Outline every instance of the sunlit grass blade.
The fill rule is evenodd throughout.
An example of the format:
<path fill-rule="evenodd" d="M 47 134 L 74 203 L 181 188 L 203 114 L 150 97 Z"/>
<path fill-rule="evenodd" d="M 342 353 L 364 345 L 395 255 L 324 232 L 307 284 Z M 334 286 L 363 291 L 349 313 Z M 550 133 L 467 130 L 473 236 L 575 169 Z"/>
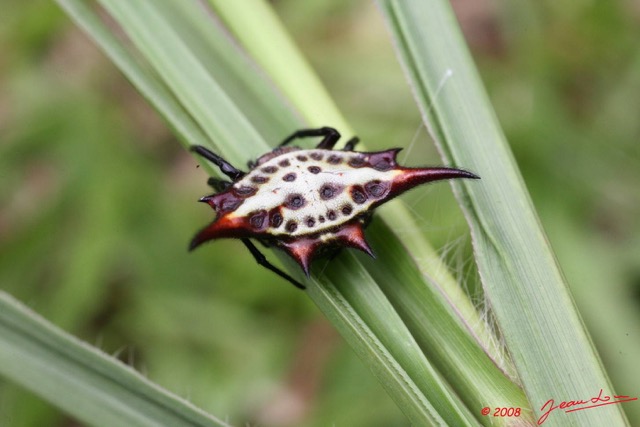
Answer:
<path fill-rule="evenodd" d="M 167 21 L 158 10 L 159 5 L 146 1 L 131 2 L 118 0 L 101 0 L 100 3 L 107 9 L 123 28 L 140 52 L 172 91 L 174 95 L 193 118 L 201 127 L 210 140 L 224 145 L 231 151 L 228 159 L 237 163 L 247 155 L 246 149 L 234 141 L 252 141 L 266 145 L 262 137 L 217 80 L 207 70 L 203 64 L 171 25 Z M 258 150 L 254 155 L 260 154 Z"/>
<path fill-rule="evenodd" d="M 226 25 L 231 29 L 238 40 L 251 54 L 256 61 L 269 76 L 276 79 L 274 81 L 291 102 L 300 112 L 310 127 L 317 127 L 329 125 L 337 129 L 346 137 L 345 141 L 353 135 L 353 131 L 343 117 L 307 62 L 300 53 L 288 34 L 284 29 L 269 4 L 262 0 L 249 3 L 242 1 L 209 0 L 209 2 Z M 315 109 L 300 109 L 300 105 L 307 105 L 312 100 Z"/>
<path fill-rule="evenodd" d="M 237 55 L 237 46 L 231 43 L 225 29 L 221 27 L 221 23 L 213 21 L 204 6 L 193 1 L 179 2 L 172 0 L 158 0 L 156 10 L 180 37 L 206 69 L 210 73 L 266 141 L 278 141 L 290 133 L 291 122 L 302 126 L 302 119 L 286 100 L 285 95 L 276 90 L 273 85 L 267 84 L 268 74 L 254 73 L 254 78 L 250 80 L 243 78 L 246 69 L 256 70 L 257 66 L 247 55 Z"/>
<path fill-rule="evenodd" d="M 312 287 L 309 292 L 328 317 L 332 319 L 345 336 L 352 336 L 351 344 L 378 375 L 407 415 L 417 424 L 424 425 L 447 423 L 457 425 L 475 425 L 473 418 L 450 391 L 424 358 L 420 349 L 406 329 L 400 318 L 391 315 L 393 308 L 366 274 L 352 274 L 360 269 L 352 257 L 344 257 L 331 271 L 342 276 L 340 281 L 355 290 L 349 303 L 331 284 Z M 196 56 L 182 37 L 168 23 L 166 12 L 158 3 L 140 2 L 134 4 L 104 0 L 104 4 L 108 10 L 113 12 L 120 25 L 137 49 L 157 69 L 157 74 L 183 106 L 216 143 L 220 152 L 231 159 L 242 149 L 243 157 L 235 163 L 243 163 L 254 155 L 252 151 L 265 151 L 263 139 L 246 137 L 254 131 L 245 117 L 241 117 L 234 98 L 229 96 L 217 97 L 209 88 L 202 90 L 200 85 L 203 80 L 216 80 L 215 76 L 206 74 L 205 60 L 196 61 Z M 255 79 L 256 71 L 250 67 L 240 73 L 243 79 Z M 173 46 L 181 52 L 172 59 L 168 55 L 167 46 Z M 224 137 L 245 126 L 249 126 L 233 138 Z M 219 89 L 223 87 L 217 80 L 213 85 Z M 292 121 L 291 128 L 295 129 L 298 125 Z M 171 71 L 158 69 L 167 66 Z M 428 400 L 424 393 L 432 394 Z M 191 85 L 186 91 L 183 85 Z M 275 97 L 274 102 L 283 102 Z M 209 99 L 205 106 L 203 99 Z"/>
<path fill-rule="evenodd" d="M 446 382 L 419 350 L 416 342 L 399 317 L 395 310 L 370 276 L 359 264 L 352 262 L 352 253 L 334 260 L 335 265 L 322 281 L 309 289 L 310 296 L 346 339 L 354 350 L 376 375 L 404 413 L 416 425 L 454 425 L 459 426 L 478 425 L 470 411 L 464 406 L 450 389 Z"/>
<path fill-rule="evenodd" d="M 72 0 L 60 0 L 70 9 L 84 12 L 75 16 L 168 121 L 176 129 L 195 129 L 199 132 L 180 132 L 184 143 L 209 145 L 233 163 L 241 166 L 277 143 L 270 138 L 300 128 L 300 117 L 315 126 L 326 125 L 337 126 L 346 136 L 352 132 L 308 67 L 294 65 L 304 62 L 286 37 L 272 37 L 267 50 L 262 35 L 284 32 L 265 2 L 258 2 L 251 8 L 236 8 L 235 2 L 213 2 L 223 18 L 256 62 L 257 66 L 242 66 L 244 53 L 210 21 L 198 13 L 197 2 L 187 1 L 178 6 L 166 0 L 155 2 L 150 1 L 100 0 L 132 43 L 125 49 L 109 35 L 95 29 L 101 28 L 89 11 Z M 375 263 L 347 250 L 325 269 L 322 262 L 317 263 L 308 294 L 347 339 L 352 347 L 376 374 L 388 391 L 414 424 L 473 425 L 492 421 L 478 414 L 489 398 L 502 405 L 524 406 L 525 399 L 521 391 L 498 366 L 508 367 L 508 362 L 492 344 L 495 339 L 455 280 L 448 274 L 432 248 L 418 236 L 407 236 L 401 245 L 390 228 L 382 224 L 372 226 L 374 248 L 380 256 Z M 384 219 L 403 229 L 415 229 L 416 225 L 399 203 L 385 209 Z M 417 267 L 416 258 L 430 260 Z M 292 270 L 300 278 L 299 268 Z M 140 58 L 141 66 L 132 57 Z"/>
<path fill-rule="evenodd" d="M 60 6 L 74 21 L 77 25 L 90 35 L 93 39 L 140 92 L 166 119 L 183 141 L 188 140 L 195 144 L 203 145 L 207 143 L 206 137 L 200 128 L 179 104 L 176 99 L 148 68 L 143 66 L 132 53 L 127 50 L 113 33 L 100 19 L 88 2 L 79 0 L 56 0 Z"/>
<path fill-rule="evenodd" d="M 466 329 L 458 317 L 452 316 L 447 311 L 454 307 L 436 286 L 407 286 L 420 281 L 420 272 L 415 268 L 413 260 L 403 255 L 406 250 L 401 241 L 385 223 L 377 222 L 371 225 L 371 242 L 379 248 L 379 256 L 387 259 L 396 268 L 390 269 L 374 261 L 363 258 L 363 263 L 371 275 L 394 305 L 405 323 L 429 359 L 445 372 L 444 376 L 452 385 L 470 409 L 483 405 L 489 400 L 496 400 L 495 405 L 528 408 L 528 403 L 521 388 L 510 379 L 508 373 L 503 373 L 496 369 L 496 365 L 503 366 L 503 361 L 487 357 L 483 348 L 478 346 L 474 336 L 465 332 L 469 330 L 473 332 L 473 328 Z M 523 414 L 521 419 L 526 419 L 527 415 Z"/>
<path fill-rule="evenodd" d="M 486 296 L 494 313 L 525 390 L 539 418 L 542 406 L 550 399 L 558 401 L 593 397 L 602 389 L 610 396 L 613 391 L 574 305 L 569 291 L 542 230 L 523 182 L 485 94 L 448 2 L 415 0 L 403 1 L 380 0 L 381 5 L 397 43 L 397 48 L 428 126 L 446 161 L 454 165 L 463 165 L 482 176 L 481 186 L 459 181 L 454 185 L 471 227 L 476 257 Z M 575 412 L 556 422 L 574 425 L 625 425 L 625 417 L 619 405 L 610 405 L 596 410 Z"/>
<path fill-rule="evenodd" d="M 274 14 L 263 1 L 253 2 L 251 13 L 247 13 L 241 2 L 230 2 L 214 0 L 210 2 L 229 28 L 261 67 L 268 71 L 270 78 L 289 98 L 291 102 L 311 126 L 323 126 L 330 125 L 338 129 L 345 137 L 354 133 L 317 77 L 284 30 Z M 474 325 L 480 341 L 485 344 L 485 349 L 492 355 L 490 331 L 483 331 L 484 326 L 475 309 L 459 285 L 448 273 L 448 269 L 441 261 L 436 252 L 422 236 L 416 233 L 409 233 L 406 237 L 406 243 L 415 257 L 424 260 L 424 265 L 428 266 L 426 273 L 437 283 L 442 291 L 447 294 L 450 300 L 456 302 L 456 311 L 469 324 Z M 398 224 L 398 228 L 415 229 L 416 225 L 402 204 L 391 202 L 381 214 L 387 221 Z M 366 149 L 366 140 L 359 144 L 360 149 Z M 264 38 L 262 34 L 269 34 L 270 38 Z"/>
<path fill-rule="evenodd" d="M 498 400 L 506 405 L 527 407 L 523 392 L 496 366 L 501 366 L 508 372 L 512 371 L 509 361 L 496 347 L 494 338 L 457 282 L 452 279 L 432 248 L 417 233 L 405 239 L 406 245 L 411 250 L 413 257 L 403 248 L 394 247 L 394 251 L 388 250 L 388 244 L 396 237 L 386 235 L 391 232 L 386 228 L 375 247 L 377 252 L 383 254 L 373 263 L 365 257 L 357 256 L 369 270 L 379 272 L 375 280 L 391 300 L 395 308 L 432 361 L 440 370 L 448 373 L 447 381 L 453 384 L 462 400 L 466 401 L 469 408 L 480 408 L 487 399 Z M 313 75 L 290 75 L 292 68 L 300 74 L 308 72 L 306 65 L 293 46 L 286 44 L 284 48 L 272 49 L 268 58 L 260 61 L 264 42 L 257 34 L 277 31 L 278 26 L 271 22 L 274 18 L 272 13 L 260 18 L 253 16 L 245 17 L 237 6 L 226 2 L 210 1 L 237 37 L 260 64 L 269 69 L 271 79 L 285 91 L 293 80 L 306 82 L 318 79 Z M 338 123 L 345 122 L 332 102 L 322 102 L 320 108 L 315 100 L 328 98 L 320 83 L 308 84 L 303 94 L 297 93 L 292 102 L 311 122 L 326 125 L 320 121 L 327 117 L 339 117 Z M 415 229 L 416 225 L 400 203 L 386 208 L 385 219 L 396 227 L 403 229 Z M 334 281 L 337 288 L 344 292 L 343 281 L 338 276 Z M 402 339 L 388 345 L 400 352 Z M 422 271 L 417 271 L 416 258 L 428 261 L 421 264 Z M 243 30 L 248 27 L 252 28 L 248 33 Z M 340 274 L 345 275 L 347 270 L 341 270 Z M 286 38 L 277 34 L 276 39 Z M 322 306 L 322 302 L 316 300 L 317 305 Z M 359 304 L 352 300 L 354 307 Z M 430 398 L 438 399 L 434 394 Z"/>
<path fill-rule="evenodd" d="M 4 293 L 0 293 L 0 373 L 63 409 L 88 425 L 103 426 L 152 426 L 156 425 L 193 427 L 198 426 L 228 426 L 222 421 L 216 419 L 183 400 L 161 389 L 124 364 L 81 342 L 53 326 Z"/>

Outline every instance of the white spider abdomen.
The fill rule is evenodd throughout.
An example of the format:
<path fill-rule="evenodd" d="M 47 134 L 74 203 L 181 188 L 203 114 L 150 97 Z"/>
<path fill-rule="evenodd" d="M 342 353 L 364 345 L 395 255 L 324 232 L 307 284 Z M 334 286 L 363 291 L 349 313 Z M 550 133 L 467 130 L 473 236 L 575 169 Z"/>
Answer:
<path fill-rule="evenodd" d="M 277 156 L 260 165 L 233 185 L 233 191 L 242 194 L 251 194 L 228 216 L 233 217 L 247 217 L 258 231 L 272 235 L 283 235 L 298 236 L 321 233 L 338 227 L 365 213 L 376 203 L 386 196 L 396 175 L 402 172 L 392 169 L 382 171 L 366 166 L 369 160 L 366 153 L 340 152 L 329 150 L 316 149 L 294 151 Z"/>

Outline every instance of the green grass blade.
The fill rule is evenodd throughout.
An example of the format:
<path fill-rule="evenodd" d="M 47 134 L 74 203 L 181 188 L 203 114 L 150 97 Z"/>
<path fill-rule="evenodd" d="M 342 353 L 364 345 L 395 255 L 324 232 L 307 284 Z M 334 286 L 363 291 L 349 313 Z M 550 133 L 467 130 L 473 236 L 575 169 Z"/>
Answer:
<path fill-rule="evenodd" d="M 334 103 L 312 70 L 278 20 L 270 6 L 264 0 L 251 2 L 249 12 L 247 2 L 241 1 L 210 0 L 209 2 L 226 25 L 233 31 L 238 40 L 251 54 L 269 76 L 276 77 L 275 81 L 280 89 L 300 112 L 310 127 L 317 127 L 329 124 L 339 130 L 347 139 L 354 134 L 343 117 L 337 110 Z M 313 99 L 314 109 L 299 109 L 300 105 L 308 104 Z M 283 58 L 288 62 L 282 63 Z"/>
<path fill-rule="evenodd" d="M 326 280 L 310 288 L 308 292 L 313 300 L 347 340 L 354 350 L 376 375 L 404 413 L 416 425 L 454 425 L 458 426 L 477 425 L 472 415 L 457 399 L 446 383 L 420 351 L 414 339 L 387 299 L 366 271 L 358 264 L 350 261 L 350 256 L 336 258 Z M 339 291 L 333 283 L 341 285 Z"/>
<path fill-rule="evenodd" d="M 434 250 L 419 236 L 407 236 L 401 244 L 390 228 L 382 224 L 373 228 L 369 234 L 379 255 L 375 264 L 364 256 L 346 251 L 325 270 L 317 266 L 308 294 L 346 338 L 354 349 L 376 374 L 392 396 L 414 424 L 472 425 L 492 422 L 478 411 L 491 398 L 495 404 L 518 406 L 525 402 L 522 392 L 497 365 L 505 358 L 491 345 L 494 339 L 467 298 L 437 258 Z M 176 130 L 191 126 L 200 134 L 181 133 L 187 144 L 215 145 L 216 150 L 235 164 L 242 165 L 276 143 L 272 137 L 300 127 L 300 116 L 314 125 L 334 125 L 349 135 L 349 127 L 286 36 L 269 38 L 269 46 L 264 46 L 264 35 L 284 32 L 271 11 L 262 1 L 250 8 L 237 8 L 234 2 L 214 2 L 225 21 L 254 58 L 258 66 L 244 66 L 246 58 L 221 30 L 198 14 L 195 2 L 187 1 L 177 6 L 169 0 L 128 2 L 123 0 L 101 0 L 101 4 L 110 12 L 127 35 L 138 55 L 147 63 L 126 74 Z M 85 27 L 126 73 L 133 55 L 107 35 L 100 33 L 91 23 Z M 416 229 L 414 222 L 401 205 L 387 206 L 385 218 L 403 229 Z M 418 266 L 414 259 L 430 259 Z M 63 0 L 77 8 L 78 2 Z M 258 69 L 267 70 L 267 79 Z M 289 105 L 301 112 L 291 112 Z M 92 20 L 83 15 L 84 23 Z"/>
<path fill-rule="evenodd" d="M 149 4 L 142 7 L 143 2 L 134 6 L 115 1 L 104 1 L 140 51 L 145 53 L 149 62 L 157 67 L 180 67 L 176 64 L 189 64 L 171 73 L 158 70 L 167 86 L 178 92 L 187 84 L 193 86 L 180 95 L 176 94 L 193 114 L 204 129 L 228 128 L 238 129 L 246 125 L 246 120 L 238 115 L 228 116 L 221 120 L 219 112 L 230 110 L 230 97 L 207 96 L 209 113 L 206 117 L 200 113 L 198 100 L 190 97 L 203 98 L 200 92 L 207 92 L 192 83 L 204 81 L 204 65 L 195 63 L 195 56 L 179 35 L 169 27 L 165 18 Z M 387 364 L 374 369 L 378 372 L 390 373 L 392 379 L 404 378 L 402 381 L 387 380 L 401 404 L 407 402 L 405 410 L 416 422 L 439 424 L 441 420 L 431 418 L 438 412 L 445 415 L 449 423 L 465 425 L 469 422 L 463 420 L 470 417 L 462 411 L 455 409 L 456 403 L 444 385 L 434 377 L 432 382 L 425 382 L 425 372 L 433 371 L 423 357 L 419 347 L 414 343 L 409 345 L 412 339 L 400 319 L 387 318 L 385 328 L 359 336 L 368 340 L 359 344 L 371 349 L 380 349 L 377 339 L 386 330 L 395 330 L 394 340 L 403 344 L 394 346 L 388 340 L 382 348 L 383 356 L 375 355 L 369 359 L 374 366 L 381 361 Z M 380 317 L 374 314 L 393 310 L 386 299 L 380 295 L 372 281 L 358 277 L 358 289 L 367 289 L 379 296 L 375 300 L 370 297 L 355 301 L 360 304 L 361 310 L 350 310 L 346 307 L 326 298 L 329 294 L 317 293 L 325 298 L 315 300 L 327 312 L 339 307 L 343 311 L 330 317 L 346 319 L 348 328 L 354 329 L 354 325 L 371 325 L 372 321 Z M 439 399 L 440 407 L 435 411 L 424 397 L 416 396 L 416 390 L 432 390 L 437 383 L 444 392 L 444 397 Z M 169 60 L 163 56 L 167 46 L 175 46 L 181 52 L 178 59 Z M 404 358 L 401 364 L 385 355 L 385 348 L 394 348 L 394 358 Z M 243 138 L 223 138 L 219 145 L 224 146 L 231 143 L 241 147 L 236 141 Z M 364 320 L 360 317 L 365 306 L 369 308 L 368 315 Z M 258 147 L 257 139 L 245 138 Z M 343 277 L 350 277 L 346 272 L 355 269 L 351 267 L 343 272 Z M 339 294 L 333 293 L 332 298 L 339 299 Z M 213 81 L 215 76 L 207 76 Z M 204 119 L 211 123 L 202 123 Z M 224 87 L 216 82 L 217 87 Z"/>
<path fill-rule="evenodd" d="M 247 13 L 241 2 L 230 2 L 210 0 L 210 2 L 241 43 L 264 69 L 269 71 L 269 76 L 281 90 L 285 93 L 311 126 L 320 126 L 331 125 L 347 136 L 354 133 L 323 86 L 284 30 L 273 12 L 262 2 L 258 1 L 253 4 L 251 13 Z M 492 337 L 490 332 L 486 330 L 475 309 L 457 282 L 453 279 L 435 251 L 423 237 L 415 233 L 409 233 L 405 238 L 405 242 L 415 257 L 423 260 L 428 267 L 425 271 L 456 306 L 456 310 L 468 324 L 476 325 L 475 329 L 479 340 L 484 344 L 485 350 L 492 354 L 496 353 L 491 344 Z M 381 214 L 388 222 L 398 224 L 405 229 L 416 229 L 416 225 L 402 204 L 391 202 Z M 267 39 L 262 34 L 270 34 Z M 360 147 L 367 145 L 365 140 Z"/>
<path fill-rule="evenodd" d="M 212 21 L 208 14 L 204 13 L 202 5 L 192 1 L 178 2 L 171 0 L 158 0 L 156 10 L 175 31 L 207 70 L 215 79 L 267 142 L 282 139 L 291 132 L 291 123 L 296 123 L 302 128 L 302 121 L 297 112 L 287 103 L 284 95 L 268 82 L 267 76 L 254 73 L 254 79 L 248 80 L 242 77 L 247 69 L 257 70 L 257 65 L 247 55 L 237 55 L 237 46 L 230 42 L 228 35 L 218 22 Z"/>
<path fill-rule="evenodd" d="M 59 5 L 74 21 L 77 25 L 90 35 L 93 39 L 140 92 L 167 120 L 182 140 L 202 145 L 207 143 L 207 139 L 200 128 L 179 104 L 175 98 L 149 70 L 143 67 L 102 22 L 93 10 L 87 6 L 87 2 L 80 0 L 55 0 Z"/>
<path fill-rule="evenodd" d="M 55 327 L 4 293 L 0 293 L 0 373 L 90 425 L 101 426 L 190 426 L 228 426 L 222 421 L 216 419 L 183 400 L 161 389 L 124 364 L 79 341 Z"/>
<path fill-rule="evenodd" d="M 482 407 L 488 398 L 503 405 L 528 407 L 524 393 L 496 365 L 510 373 L 513 371 L 507 358 L 496 348 L 495 339 L 480 319 L 477 312 L 457 282 L 453 280 L 429 244 L 416 233 L 403 239 L 412 256 L 400 245 L 389 247 L 391 242 L 398 242 L 389 228 L 377 235 L 370 231 L 368 235 L 379 243 L 374 247 L 379 256 L 375 263 L 363 256 L 357 258 L 375 275 L 374 279 L 383 290 L 432 362 L 442 371 L 448 373 L 447 379 L 472 411 Z M 254 16 L 244 18 L 234 5 L 227 2 L 211 1 L 243 44 L 259 63 L 270 70 L 270 76 L 284 91 L 293 77 L 289 74 L 292 67 L 300 73 L 306 72 L 304 60 L 288 56 L 297 54 L 293 48 L 273 50 L 265 63 L 260 61 L 263 42 L 256 34 L 273 33 L 278 26 L 269 20 L 276 19 L 270 14 L 259 19 Z M 316 82 L 292 101 L 313 123 L 327 124 L 318 120 L 323 117 L 342 117 L 333 103 L 321 103 L 322 109 L 313 101 L 327 96 L 322 86 Z M 382 215 L 389 223 L 402 229 L 418 228 L 400 203 L 385 207 L 386 214 Z M 387 344 L 400 352 L 402 339 Z M 339 290 L 345 293 L 339 276 L 333 280 Z M 414 259 L 429 260 L 421 263 L 422 271 L 418 271 Z M 294 78 L 305 81 L 317 79 L 315 75 Z M 440 399 L 437 393 L 425 392 L 434 400 Z M 243 29 L 248 26 L 252 28 L 248 35 Z M 360 301 L 351 301 L 357 307 Z M 315 300 L 321 307 L 324 302 Z M 323 108 L 332 110 L 326 113 Z"/>
<path fill-rule="evenodd" d="M 234 141 L 264 141 L 261 136 L 215 78 L 208 72 L 203 64 L 176 31 L 157 10 L 158 5 L 148 1 L 131 2 L 118 0 L 102 0 L 101 4 L 107 9 L 120 24 L 139 50 L 188 112 L 200 125 L 209 139 L 218 143 L 224 143 L 233 152 L 229 160 L 243 159 L 247 154 L 246 149 Z M 253 154 L 258 155 L 260 150 Z"/>
<path fill-rule="evenodd" d="M 356 337 L 352 344 L 381 378 L 408 415 L 416 424 L 425 425 L 451 424 L 460 425 L 476 425 L 473 417 L 458 402 L 445 383 L 436 374 L 399 318 L 391 315 L 393 308 L 367 275 L 352 275 L 359 268 L 352 257 L 344 257 L 343 262 L 331 271 L 347 279 L 342 280 L 358 291 L 350 293 L 355 301 L 348 301 L 329 283 L 322 287 L 314 286 L 309 292 L 329 318 L 333 318 L 344 335 Z M 134 5 L 124 2 L 104 0 L 103 4 L 114 16 L 141 55 L 152 65 L 164 86 L 170 89 L 175 97 L 201 128 L 207 130 L 208 136 L 215 138 L 222 154 L 240 164 L 254 156 L 251 151 L 262 152 L 267 149 L 263 139 L 247 137 L 254 131 L 247 118 L 240 114 L 235 99 L 229 95 L 219 97 L 209 88 L 202 89 L 201 84 L 206 79 L 217 90 L 225 87 L 218 78 L 225 73 L 236 73 L 246 80 L 256 79 L 255 69 L 247 68 L 240 71 L 228 68 L 215 76 L 208 73 L 203 51 L 199 53 L 188 44 L 181 33 L 171 26 L 167 8 L 163 8 L 162 3 L 138 2 Z M 233 138 L 229 137 L 238 129 L 245 129 Z M 234 61 L 220 61 L 223 68 Z M 437 397 L 426 399 L 428 392 Z M 291 129 L 298 127 L 292 119 Z M 378 313 L 390 313 L 382 318 Z M 274 97 L 272 102 L 283 102 Z M 227 114 L 232 109 L 234 114 Z"/>
<path fill-rule="evenodd" d="M 478 346 L 474 336 L 469 334 L 459 318 L 448 313 L 454 307 L 439 290 L 437 286 L 413 286 L 409 285 L 420 281 L 420 273 L 414 266 L 414 261 L 403 255 L 406 251 L 402 241 L 394 234 L 386 223 L 377 222 L 371 225 L 371 243 L 377 245 L 379 256 L 389 260 L 396 268 L 391 270 L 371 259 L 363 259 L 363 264 L 396 308 L 403 321 L 411 331 L 429 359 L 447 373 L 446 377 L 470 409 L 481 408 L 488 401 L 493 401 L 495 406 L 506 406 L 528 408 L 528 403 L 521 388 L 509 379 L 509 375 L 496 372 L 496 363 L 502 362 L 487 357 L 482 347 Z"/>
<path fill-rule="evenodd" d="M 540 417 L 540 408 L 551 398 L 557 401 L 587 398 L 597 395 L 600 389 L 610 396 L 614 393 L 572 301 L 569 291 L 542 230 L 523 182 L 485 94 L 448 3 L 441 0 L 381 1 L 381 5 L 397 41 L 398 52 L 413 85 L 415 96 L 431 131 L 447 162 L 456 165 L 463 165 L 482 176 L 481 186 L 458 181 L 454 184 L 471 226 L 477 262 L 487 298 L 496 317 L 526 393 Z M 552 414 L 554 421 L 566 425 L 625 425 L 626 421 L 620 405 L 610 405 L 593 410 L 564 414 Z"/>

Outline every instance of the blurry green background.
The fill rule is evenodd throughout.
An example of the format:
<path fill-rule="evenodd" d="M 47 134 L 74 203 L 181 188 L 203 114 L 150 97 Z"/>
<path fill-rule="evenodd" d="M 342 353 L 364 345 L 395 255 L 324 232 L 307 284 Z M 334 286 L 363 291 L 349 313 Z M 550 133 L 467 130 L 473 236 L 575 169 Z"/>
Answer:
<path fill-rule="evenodd" d="M 233 424 L 388 426 L 408 424 L 392 401 L 303 294 L 257 265 L 242 245 L 234 241 L 217 242 L 190 254 L 185 250 L 193 233 L 212 219 L 212 212 L 195 200 L 210 191 L 205 184 L 206 177 L 158 117 L 105 58 L 52 2 L 45 0 L 0 0 L 0 288 L 14 295 L 55 324 L 131 364 L 154 381 Z M 640 396 L 640 110 L 640 1 L 525 2 L 456 0 L 454 7 L 550 240 L 618 394 Z M 273 1 L 283 21 L 369 149 L 412 145 L 410 163 L 440 163 L 406 85 L 379 13 L 370 1 Z M 421 228 L 447 256 L 455 272 L 473 288 L 472 262 L 463 220 L 446 184 L 411 193 L 404 198 L 420 219 Z M 38 398 L 0 379 L 0 426 L 72 426 L 78 424 Z M 640 425 L 640 402 L 625 403 L 632 425 Z"/>

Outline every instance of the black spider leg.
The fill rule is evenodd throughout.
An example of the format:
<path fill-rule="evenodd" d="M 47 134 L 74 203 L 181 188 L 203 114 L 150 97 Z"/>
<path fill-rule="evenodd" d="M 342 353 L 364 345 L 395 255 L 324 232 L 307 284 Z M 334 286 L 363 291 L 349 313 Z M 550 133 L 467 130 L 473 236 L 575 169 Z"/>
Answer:
<path fill-rule="evenodd" d="M 228 189 L 234 183 L 224 180 L 213 177 L 209 177 L 207 181 L 207 184 L 211 187 L 218 193 L 222 192 Z"/>
<path fill-rule="evenodd" d="M 353 151 L 353 150 L 360 140 L 358 137 L 353 137 L 346 143 L 343 149 L 343 151 Z"/>
<path fill-rule="evenodd" d="M 336 129 L 329 127 L 321 127 L 323 128 L 311 129 L 304 129 L 296 131 L 279 144 L 279 147 L 285 146 L 296 139 L 302 138 L 322 136 L 325 138 L 318 144 L 316 148 L 321 149 L 332 149 L 339 139 L 341 135 Z"/>
<path fill-rule="evenodd" d="M 306 289 L 306 287 L 278 268 L 269 262 L 266 258 L 254 244 L 247 238 L 241 238 L 241 240 L 251 253 L 258 264 L 264 267 L 273 272 L 284 279 L 288 281 L 295 286 L 300 289 Z"/>
<path fill-rule="evenodd" d="M 204 158 L 208 160 L 214 164 L 219 167 L 220 171 L 225 175 L 229 177 L 234 182 L 241 178 L 242 178 L 246 173 L 238 169 L 233 166 L 228 162 L 221 157 L 202 146 L 195 145 L 190 147 L 190 150 L 195 152 Z"/>
<path fill-rule="evenodd" d="M 234 181 L 243 177 L 245 173 L 237 169 L 219 156 L 202 146 L 192 146 L 190 149 L 213 163 L 220 168 L 221 172 L 226 175 Z M 271 264 L 252 242 L 247 238 L 241 238 L 241 240 L 249 250 L 258 264 L 270 270 L 291 283 L 295 286 L 301 289 L 306 289 L 306 287 L 278 268 Z M 223 191 L 229 187 L 232 183 L 212 177 L 206 182 L 218 192 Z"/>

